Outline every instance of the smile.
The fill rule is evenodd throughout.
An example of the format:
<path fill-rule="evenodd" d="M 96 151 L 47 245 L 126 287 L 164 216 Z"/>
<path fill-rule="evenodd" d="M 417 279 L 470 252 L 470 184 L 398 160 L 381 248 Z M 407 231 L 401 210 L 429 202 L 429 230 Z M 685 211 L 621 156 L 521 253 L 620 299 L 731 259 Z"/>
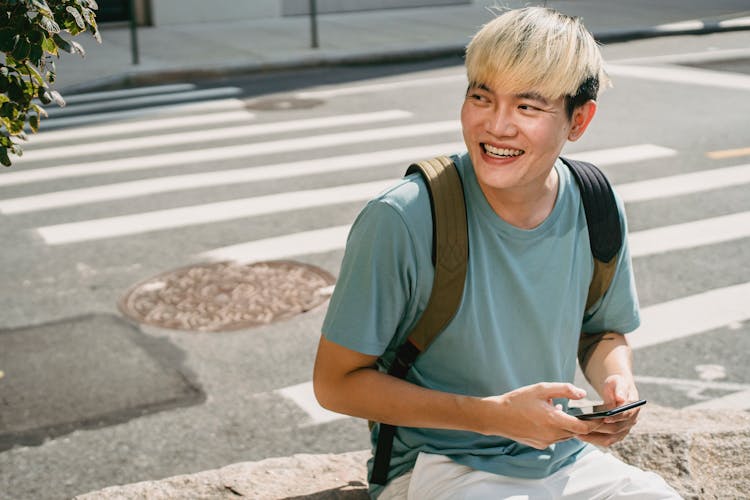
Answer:
<path fill-rule="evenodd" d="M 516 157 L 524 154 L 524 151 L 522 150 L 503 148 L 497 148 L 489 144 L 483 143 L 481 145 L 486 153 L 490 156 L 498 158 L 503 158 Z"/>

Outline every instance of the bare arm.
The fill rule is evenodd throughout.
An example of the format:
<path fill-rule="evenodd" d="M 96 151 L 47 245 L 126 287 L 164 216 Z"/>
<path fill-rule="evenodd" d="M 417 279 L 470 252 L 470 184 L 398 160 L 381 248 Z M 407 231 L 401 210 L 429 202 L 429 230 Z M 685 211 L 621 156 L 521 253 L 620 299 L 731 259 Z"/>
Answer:
<path fill-rule="evenodd" d="M 426 389 L 378 371 L 375 367 L 376 357 L 355 352 L 321 337 L 313 377 L 315 393 L 321 405 L 333 411 L 398 426 L 403 426 L 471 431 L 489 435 L 500 435 L 537 448 L 544 448 L 553 443 L 591 432 L 599 423 L 581 421 L 558 410 L 552 403 L 552 398 L 565 398 L 580 399 L 586 393 L 570 384 L 556 383 L 545 383 L 524 387 L 506 394 L 485 398 L 478 398 Z"/>
<path fill-rule="evenodd" d="M 584 368 L 584 373 L 591 384 L 601 396 L 606 406 L 617 406 L 627 402 L 637 400 L 638 394 L 632 370 L 632 351 L 625 335 L 613 332 L 608 332 L 601 335 Z M 609 446 L 625 438 L 637 421 L 637 417 L 640 409 L 635 409 L 605 420 L 604 424 L 593 433 L 587 436 L 582 436 L 581 439 L 603 446 Z"/>

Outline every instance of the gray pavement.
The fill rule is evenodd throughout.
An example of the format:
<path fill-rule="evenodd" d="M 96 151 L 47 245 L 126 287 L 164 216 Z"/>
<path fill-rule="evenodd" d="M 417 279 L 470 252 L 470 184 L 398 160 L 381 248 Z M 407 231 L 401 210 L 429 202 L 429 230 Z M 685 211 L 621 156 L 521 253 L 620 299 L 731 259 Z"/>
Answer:
<path fill-rule="evenodd" d="M 156 332 L 156 342 L 137 342 L 132 327 L 104 313 L 0 332 L 12 341 L 25 334 L 23 344 L 43 354 L 23 358 L 0 357 L 4 369 L 58 352 L 49 331 L 60 328 L 60 342 L 68 342 L 71 352 L 89 352 L 83 360 L 58 356 L 48 369 L 57 373 L 69 369 L 72 385 L 101 370 L 93 365 L 106 363 L 112 388 L 122 381 L 136 386 L 146 380 L 159 380 L 151 392 L 118 393 L 104 390 L 96 395 L 102 406 L 112 409 L 98 421 L 85 422 L 90 427 L 108 426 L 106 434 L 80 433 L 49 441 L 44 449 L 17 447 L 0 454 L 8 484 L 22 485 L 32 498 L 43 485 L 22 484 L 29 478 L 56 478 L 59 487 L 49 497 L 96 483 L 102 478 L 161 477 L 185 470 L 186 461 L 193 470 L 216 468 L 215 464 L 296 453 L 299 443 L 315 442 L 320 449 L 337 452 L 347 446 L 325 429 L 298 428 L 279 421 L 296 419 L 302 410 L 271 396 L 269 391 L 298 382 L 286 362 L 295 351 L 313 352 L 322 312 L 318 311 L 291 327 L 281 323 L 253 333 L 251 344 L 241 335 L 213 337 Z M 68 55 L 59 64 L 58 87 L 66 95 L 91 89 L 223 75 L 341 63 L 364 63 L 460 53 L 473 31 L 493 16 L 484 8 L 492 2 L 476 2 L 469 6 L 393 10 L 319 16 L 320 49 L 309 49 L 309 19 L 304 17 L 143 28 L 139 30 L 141 65 L 131 65 L 128 27 L 102 25 L 103 45 L 79 36 L 88 53 L 86 59 Z M 717 1 L 705 6 L 691 0 L 661 0 L 658 7 L 636 0 L 574 0 L 546 3 L 571 14 L 581 15 L 602 42 L 674 34 L 750 28 L 748 1 Z M 92 295 L 89 310 L 112 312 L 102 304 L 127 284 L 133 274 L 116 281 L 102 259 L 103 275 L 86 282 L 86 292 Z M 63 278 L 45 286 L 58 294 L 55 300 L 34 302 L 49 316 L 60 314 L 73 302 L 59 296 L 76 287 L 73 280 L 80 280 L 78 268 L 49 274 Z M 38 430 L 53 435 L 65 434 L 76 415 L 64 415 L 54 422 L 18 420 L 16 430 L 25 443 L 39 441 Z M 110 257 L 147 248 L 135 237 L 125 246 L 120 241 L 96 250 Z M 721 363 L 723 352 L 711 343 L 703 350 L 685 341 L 686 348 L 697 356 L 686 363 L 686 374 L 693 365 L 710 362 L 696 355 L 707 350 Z M 6 383 L 18 383 L 12 395 L 32 415 L 38 400 L 20 398 L 32 381 L 7 378 Z M 674 53 L 684 39 L 670 38 L 643 51 L 650 55 Z M 329 423 L 341 434 L 364 438 L 365 427 L 359 422 Z M 237 435 L 246 432 L 247 408 L 262 408 L 264 413 L 247 437 Z M 663 364 L 664 352 L 655 347 L 646 352 L 645 365 Z M 130 420 L 127 426 L 109 425 L 129 418 L 132 407 L 154 418 Z M 52 404 L 66 399 L 77 404 L 73 391 L 56 393 Z M 627 57 L 629 52 L 610 44 L 608 58 Z M 673 268 L 655 263 L 648 272 L 669 274 Z M 80 246 L 64 250 L 88 263 Z M 653 302 L 669 299 L 647 290 L 643 297 Z M 201 385 L 193 384 L 187 366 L 201 374 Z M 133 436 L 151 436 L 151 440 L 135 448 Z M 196 412 L 182 407 L 206 398 L 210 404 L 195 406 Z M 34 266 L 54 267 L 52 260 L 39 258 Z M 243 380 L 243 385 L 227 389 L 226 380 Z M 118 359 L 115 353 L 133 352 L 132 359 Z M 247 441 L 254 443 L 251 456 L 242 445 Z M 289 345 L 276 345 L 282 331 Z M 111 333 L 105 340 L 95 334 L 104 329 Z M 79 322 L 86 328 L 71 330 L 71 321 Z M 146 265 L 136 273 L 146 274 L 152 270 Z M 665 224 L 663 210 L 654 210 Z M 635 175 L 635 168 L 618 175 Z M 734 198 L 726 198 L 725 203 L 736 205 Z M 727 273 L 713 273 L 713 277 L 727 277 Z M 191 447 L 181 444 L 189 436 Z M 167 406 L 175 411 L 157 412 Z M 640 171 L 654 166 L 646 163 Z"/>
<path fill-rule="evenodd" d="M 352 13 L 318 15 L 319 48 L 311 48 L 311 22 L 307 16 L 274 18 L 228 22 L 186 24 L 138 28 L 137 33 L 139 64 L 133 64 L 131 34 L 127 25 L 101 25 L 102 45 L 84 35 L 79 38 L 87 53 L 86 57 L 66 54 L 58 64 L 58 88 L 63 94 L 95 89 L 263 71 L 335 64 L 376 62 L 423 58 L 460 53 L 476 29 L 493 17 L 492 6 L 499 3 L 512 7 L 534 3 L 514 0 L 478 0 L 468 5 L 381 10 Z M 710 2 L 685 2 L 681 0 L 665 0 L 657 3 L 647 0 L 603 1 L 598 0 L 537 1 L 572 15 L 581 16 L 590 30 L 604 43 L 675 34 L 697 34 L 750 28 L 750 6 L 746 0 L 717 0 Z"/>

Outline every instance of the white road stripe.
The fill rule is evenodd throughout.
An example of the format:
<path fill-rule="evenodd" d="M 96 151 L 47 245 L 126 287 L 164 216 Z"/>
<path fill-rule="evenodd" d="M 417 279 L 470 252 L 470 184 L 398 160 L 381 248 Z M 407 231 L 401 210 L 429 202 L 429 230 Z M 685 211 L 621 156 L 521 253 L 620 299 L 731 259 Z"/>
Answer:
<path fill-rule="evenodd" d="M 665 147 L 649 144 L 643 144 L 630 146 L 567 154 L 563 154 L 563 156 L 582 161 L 590 162 L 601 166 L 635 162 L 651 159 L 655 159 L 675 156 L 677 151 Z"/>
<path fill-rule="evenodd" d="M 275 179 L 365 168 L 393 163 L 406 163 L 459 150 L 463 147 L 463 142 L 452 142 L 432 145 L 326 158 L 203 173 L 163 177 L 48 193 L 4 200 L 0 200 L 0 213 L 11 214 L 20 213 L 122 199 L 181 190 Z"/>
<path fill-rule="evenodd" d="M 719 22 L 719 26 L 724 28 L 741 27 L 747 27 L 750 23 L 750 16 L 746 17 L 743 17 L 730 19 L 726 19 Z"/>
<path fill-rule="evenodd" d="M 197 90 L 186 92 L 149 96 L 144 96 L 125 99 L 87 103 L 59 108 L 51 108 L 46 109 L 50 118 L 80 113 L 104 112 L 108 110 L 123 109 L 131 108 L 137 106 L 144 106 L 156 103 L 163 103 L 227 97 L 241 95 L 242 89 L 234 87 L 221 87 L 223 88 Z"/>
<path fill-rule="evenodd" d="M 750 183 L 750 164 L 713 169 L 692 173 L 628 183 L 616 186 L 617 192 L 625 202 L 636 202 L 654 199 L 659 199 L 704 191 Z"/>
<path fill-rule="evenodd" d="M 355 169 L 390 163 L 405 162 L 463 150 L 465 146 L 462 141 L 409 148 L 396 149 L 377 152 L 246 168 L 194 174 L 164 177 L 85 188 L 61 191 L 8 199 L 0 202 L 0 213 L 11 214 L 92 203 L 195 188 L 292 177 L 298 175 L 307 175 L 334 171 Z M 624 148 L 615 148 L 611 157 L 606 155 L 607 150 L 577 153 L 578 157 L 597 157 L 599 166 L 625 161 L 627 152 L 633 154 L 634 161 L 643 159 L 648 151 L 657 156 L 664 154 L 663 148 L 644 145 Z M 671 178 L 669 182 L 679 184 L 679 179 Z"/>
<path fill-rule="evenodd" d="M 18 160 L 39 161 L 77 157 L 99 154 L 138 150 L 150 148 L 183 145 L 194 145 L 199 146 L 211 141 L 250 137 L 295 131 L 312 130 L 330 127 L 365 124 L 410 118 L 412 113 L 400 110 L 388 110 L 377 112 L 335 116 L 238 126 L 225 127 L 169 134 L 162 134 L 139 137 L 70 145 L 31 150 Z"/>
<path fill-rule="evenodd" d="M 163 118 L 122 123 L 117 123 L 42 132 L 37 134 L 29 135 L 29 140 L 23 146 L 25 152 L 34 151 L 36 146 L 57 142 L 87 140 L 99 137 L 122 135 L 140 134 L 168 129 L 178 129 L 221 124 L 224 125 L 237 122 L 245 122 L 255 119 L 254 114 L 244 110 L 234 110 L 227 112 L 205 113 L 167 118 Z"/>
<path fill-rule="evenodd" d="M 695 391 L 706 390 L 739 391 L 750 390 L 750 385 L 716 381 L 683 379 L 662 377 L 647 376 L 645 375 L 636 375 L 635 378 L 638 383 L 658 385 L 663 385 L 672 387 L 679 386 L 687 387 L 697 390 Z"/>
<path fill-rule="evenodd" d="M 351 225 L 342 225 L 318 230 L 314 230 L 296 233 L 218 248 L 201 254 L 201 258 L 217 261 L 233 261 L 241 263 L 247 263 L 273 259 L 282 259 L 297 256 L 344 249 Z"/>
<path fill-rule="evenodd" d="M 154 106 L 130 110 L 108 112 L 50 119 L 43 119 L 39 135 L 43 135 L 49 131 L 67 127 L 71 127 L 104 122 L 114 122 L 133 119 L 147 119 L 154 116 L 162 116 L 185 115 L 201 113 L 214 113 L 231 110 L 245 109 L 245 102 L 239 99 L 230 98 L 190 103 L 173 104 L 162 106 Z"/>
<path fill-rule="evenodd" d="M 692 63 L 696 61 L 701 61 L 705 62 L 712 61 L 719 61 L 743 59 L 750 57 L 750 48 L 719 49 L 713 48 L 709 48 L 699 52 L 694 52 L 633 58 L 619 59 L 611 61 L 610 62 L 617 65 L 624 64 L 669 64 Z"/>
<path fill-rule="evenodd" d="M 682 409 L 695 410 L 727 409 L 742 410 L 746 410 L 750 409 L 750 389 L 744 391 L 731 394 L 699 403 L 688 406 Z"/>
<path fill-rule="evenodd" d="M 283 193 L 244 199 L 149 212 L 41 227 L 36 230 L 48 244 L 55 245 L 144 233 L 148 232 L 237 219 L 247 217 L 326 205 L 359 201 L 369 199 L 393 184 L 393 180 L 388 180 L 327 188 Z"/>
<path fill-rule="evenodd" d="M 336 97 L 376 92 L 396 90 L 406 88 L 425 86 L 430 86 L 447 83 L 460 82 L 467 83 L 467 76 L 463 74 L 447 75 L 413 79 L 364 85 L 317 90 L 296 93 L 295 97 L 303 99 L 325 99 Z"/>
<path fill-rule="evenodd" d="M 636 382 L 646 384 L 653 384 L 668 385 L 672 387 L 686 387 L 696 391 L 711 389 L 715 390 L 740 391 L 722 397 L 709 400 L 686 407 L 683 409 L 728 409 L 745 410 L 750 409 L 750 391 L 747 384 L 735 384 L 723 382 L 696 381 L 637 375 Z M 310 418 L 313 424 L 322 424 L 349 417 L 344 415 L 332 412 L 321 407 L 315 397 L 312 382 L 308 382 L 276 390 L 276 392 L 299 406 Z M 628 338 L 632 339 L 634 334 L 630 334 Z"/>
<path fill-rule="evenodd" d="M 266 142 L 258 144 L 210 148 L 174 153 L 154 154 L 146 156 L 99 161 L 54 167 L 33 169 L 12 172 L 0 171 L 0 186 L 15 185 L 64 178 L 125 171 L 133 171 L 206 162 L 216 163 L 222 160 L 238 158 L 247 158 L 258 155 L 297 151 L 306 151 L 348 144 L 365 143 L 452 132 L 459 138 L 460 122 L 453 120 L 340 133 Z"/>
<path fill-rule="evenodd" d="M 632 258 L 647 256 L 676 250 L 696 247 L 750 237 L 750 212 L 736 214 L 632 233 L 628 237 Z M 324 229 L 297 233 L 218 248 L 201 254 L 202 257 L 220 261 L 229 260 L 241 262 L 251 262 L 274 258 L 285 258 L 313 253 L 344 249 L 350 226 L 344 225 Z"/>
<path fill-rule="evenodd" d="M 750 237 L 750 212 L 743 212 L 734 214 L 663 227 L 631 233 L 628 238 L 632 257 L 639 257 L 723 242 Z M 750 308 L 750 298 L 747 304 Z"/>
<path fill-rule="evenodd" d="M 177 92 L 185 92 L 193 90 L 196 86 L 194 84 L 185 83 L 181 84 L 161 85 L 107 91 L 82 93 L 65 96 L 65 100 L 68 105 L 78 103 L 126 98 L 148 95 L 172 93 Z"/>
<path fill-rule="evenodd" d="M 644 308 L 641 312 L 642 324 L 638 330 L 628 335 L 629 342 L 633 348 L 640 348 L 658 344 L 724 327 L 731 323 L 744 321 L 750 318 L 750 283 L 743 284 L 717 289 Z"/>
<path fill-rule="evenodd" d="M 735 73 L 705 70 L 696 68 L 682 67 L 640 66 L 630 65 L 619 65 L 609 64 L 607 68 L 608 73 L 612 75 L 658 81 L 673 82 L 684 84 L 743 90 L 750 90 L 750 76 Z"/>
<path fill-rule="evenodd" d="M 307 382 L 277 390 L 276 392 L 297 404 L 303 410 L 304 410 L 311 419 L 313 424 L 321 424 L 345 418 L 348 418 L 348 416 L 329 411 L 320 406 L 315 397 L 312 382 Z"/>

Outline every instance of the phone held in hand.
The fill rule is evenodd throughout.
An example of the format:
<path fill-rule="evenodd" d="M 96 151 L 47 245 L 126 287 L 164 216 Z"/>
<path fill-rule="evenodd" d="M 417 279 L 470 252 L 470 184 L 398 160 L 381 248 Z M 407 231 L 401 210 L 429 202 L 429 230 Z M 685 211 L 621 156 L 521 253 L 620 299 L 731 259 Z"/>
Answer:
<path fill-rule="evenodd" d="M 602 407 L 595 407 L 595 412 L 576 414 L 578 409 L 573 409 L 569 410 L 570 414 L 580 419 L 585 420 L 601 419 L 602 418 L 610 417 L 629 410 L 646 404 L 646 400 L 642 399 L 637 401 L 627 403 L 612 409 L 599 409 Z"/>

